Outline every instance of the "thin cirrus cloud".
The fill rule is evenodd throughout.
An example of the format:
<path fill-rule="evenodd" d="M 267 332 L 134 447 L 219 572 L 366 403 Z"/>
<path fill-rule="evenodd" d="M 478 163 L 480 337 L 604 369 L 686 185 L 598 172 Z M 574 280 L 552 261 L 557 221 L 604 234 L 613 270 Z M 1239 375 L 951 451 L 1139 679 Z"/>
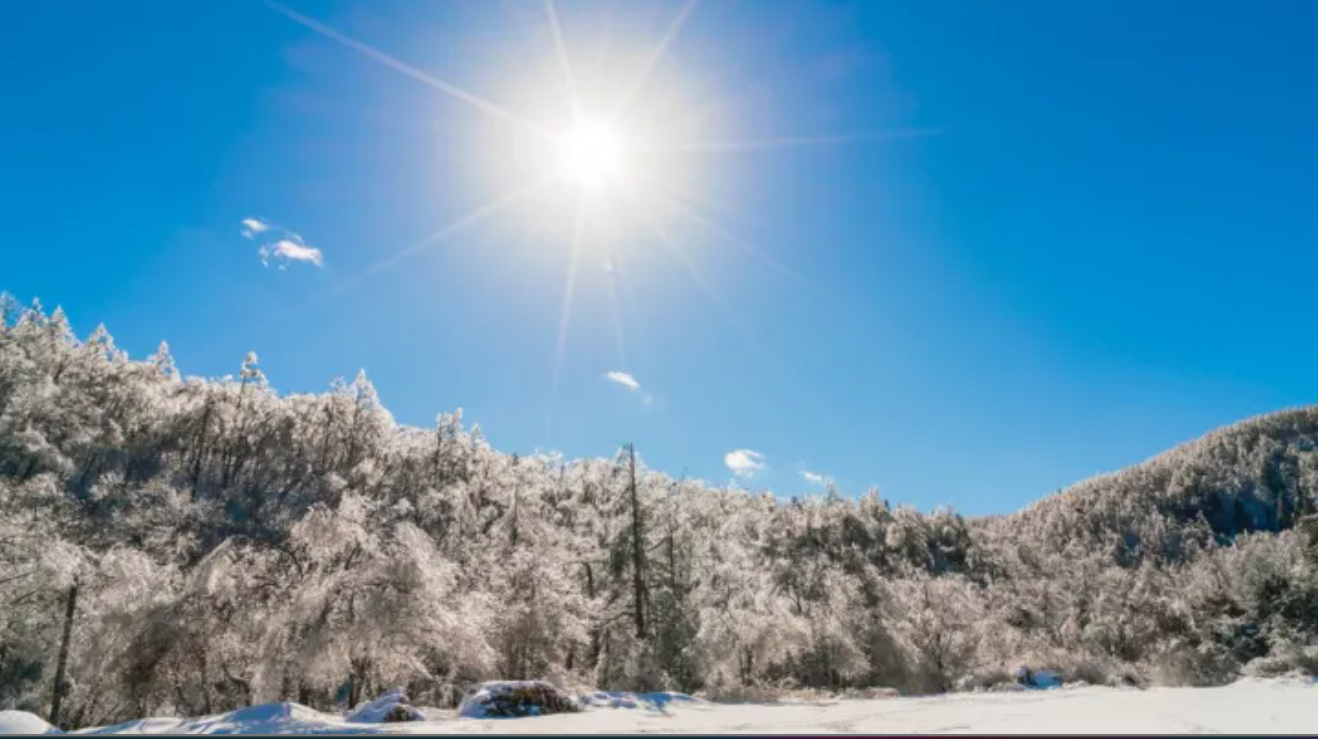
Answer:
<path fill-rule="evenodd" d="M 653 402 L 653 395 L 644 389 L 636 378 L 629 373 L 620 371 L 610 371 L 605 374 L 605 379 L 623 387 L 634 393 L 638 394 L 644 404 L 649 405 Z"/>
<path fill-rule="evenodd" d="M 829 475 L 818 473 L 803 469 L 800 473 L 803 479 L 812 485 L 821 486 L 829 485 L 833 482 L 833 478 Z"/>
<path fill-rule="evenodd" d="M 263 240 L 258 253 L 264 265 L 268 267 L 273 264 L 282 270 L 295 263 L 306 263 L 319 267 L 323 267 L 323 254 L 320 249 L 308 245 L 300 234 L 262 219 L 251 217 L 241 220 L 241 234 L 251 240 Z"/>
<path fill-rule="evenodd" d="M 725 464 L 736 476 L 746 478 L 752 477 L 758 472 L 767 468 L 767 457 L 760 453 L 747 449 L 739 449 L 726 453 L 725 458 Z"/>

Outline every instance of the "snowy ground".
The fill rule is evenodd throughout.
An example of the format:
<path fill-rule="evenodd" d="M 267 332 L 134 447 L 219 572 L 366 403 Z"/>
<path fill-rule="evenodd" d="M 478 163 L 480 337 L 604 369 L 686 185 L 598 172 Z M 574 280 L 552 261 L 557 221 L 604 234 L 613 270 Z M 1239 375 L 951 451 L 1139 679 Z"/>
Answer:
<path fill-rule="evenodd" d="M 425 711 L 430 721 L 402 724 L 357 724 L 291 704 L 262 705 L 227 715 L 196 720 L 152 719 L 102 729 L 95 733 L 520 733 L 535 734 L 635 733 L 770 734 L 873 733 L 1050 733 L 1159 734 L 1163 733 L 1318 734 L 1318 685 L 1297 681 L 1243 681 L 1224 688 L 1125 690 L 1086 688 L 999 694 L 960 694 L 930 698 L 904 698 L 781 704 L 714 704 L 695 701 L 641 702 L 633 707 L 594 707 L 584 713 L 520 719 L 488 720 L 458 718 L 453 712 Z M 22 720 L 41 721 L 26 714 L 0 711 L 0 731 L 34 732 L 45 724 L 21 726 Z"/>

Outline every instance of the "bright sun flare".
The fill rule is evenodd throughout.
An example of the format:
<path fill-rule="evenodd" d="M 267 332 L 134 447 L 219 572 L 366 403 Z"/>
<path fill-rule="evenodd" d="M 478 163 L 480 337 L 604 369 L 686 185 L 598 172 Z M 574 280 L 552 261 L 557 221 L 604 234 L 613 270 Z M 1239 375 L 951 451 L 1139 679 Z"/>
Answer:
<path fill-rule="evenodd" d="M 739 248 L 793 279 L 799 277 L 751 244 L 728 232 L 704 212 L 716 206 L 699 199 L 699 179 L 693 175 L 692 153 L 735 152 L 841 143 L 883 137 L 886 131 L 812 136 L 772 136 L 756 139 L 709 140 L 707 127 L 717 126 L 704 109 L 687 114 L 681 104 L 684 98 L 670 89 L 653 90 L 655 73 L 699 0 L 685 0 L 656 45 L 594 67 L 573 66 L 553 0 L 543 0 L 558 62 L 549 72 L 560 75 L 566 95 L 539 95 L 553 81 L 538 80 L 527 100 L 571 104 L 571 119 L 564 107 L 552 107 L 528 118 L 280 4 L 278 0 L 265 0 L 276 11 L 331 40 L 516 129 L 517 139 L 500 139 L 497 149 L 506 149 L 506 156 L 491 158 L 528 179 L 416 243 L 374 263 L 345 282 L 345 286 L 418 253 L 506 210 L 543 203 L 536 215 L 553 221 L 542 230 L 565 232 L 564 221 L 571 222 L 570 254 L 556 342 L 548 430 L 552 425 L 553 400 L 564 359 L 574 297 L 587 246 L 598 251 L 604 262 L 618 348 L 619 366 L 625 366 L 623 320 L 618 305 L 617 286 L 630 293 L 615 264 L 623 256 L 614 249 L 647 236 L 666 249 L 721 309 L 724 303 L 686 251 L 680 224 L 667 223 L 677 217 L 720 244 Z M 565 183 L 585 195 L 566 207 L 558 185 Z M 583 116 L 582 110 L 603 112 L 599 118 Z M 590 92 L 609 91 L 602 100 Z M 612 49 L 606 32 L 603 49 Z M 620 69 L 622 80 L 612 77 Z"/>
<path fill-rule="evenodd" d="M 621 174 L 624 156 L 622 142 L 608 125 L 594 120 L 581 120 L 559 143 L 560 163 L 567 177 L 582 187 L 594 189 Z"/>

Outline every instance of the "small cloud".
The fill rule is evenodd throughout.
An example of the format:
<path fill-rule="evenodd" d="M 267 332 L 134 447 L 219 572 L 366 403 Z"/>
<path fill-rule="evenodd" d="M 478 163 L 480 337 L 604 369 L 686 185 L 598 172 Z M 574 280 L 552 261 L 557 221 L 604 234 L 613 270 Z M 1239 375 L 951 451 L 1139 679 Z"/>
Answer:
<path fill-rule="evenodd" d="M 725 456 L 725 464 L 736 476 L 750 478 L 757 472 L 764 470 L 767 466 L 766 458 L 763 454 L 747 449 L 741 449 L 728 452 Z"/>
<path fill-rule="evenodd" d="M 802 470 L 800 473 L 804 480 L 809 483 L 818 486 L 825 486 L 833 483 L 833 479 L 831 476 L 806 470 Z"/>
<path fill-rule="evenodd" d="M 270 229 L 270 224 L 256 218 L 246 218 L 241 221 L 242 229 L 242 235 L 250 239 L 254 239 L 260 234 Z"/>
<path fill-rule="evenodd" d="M 253 217 L 241 220 L 242 236 L 253 240 L 266 239 L 258 250 L 262 263 L 269 267 L 274 261 L 280 269 L 286 269 L 289 263 L 302 262 L 313 264 L 318 267 L 323 266 L 323 254 L 319 249 L 309 246 L 299 234 L 291 230 L 265 220 Z"/>
<path fill-rule="evenodd" d="M 634 376 L 628 373 L 619 371 L 611 371 L 605 374 L 605 379 L 622 386 L 634 393 L 639 393 L 642 403 L 648 406 L 653 404 L 654 399 L 651 393 L 643 389 L 640 383 L 636 380 Z"/>
<path fill-rule="evenodd" d="M 309 262 L 318 267 L 323 266 L 323 254 L 319 249 L 294 242 L 288 239 L 282 239 L 277 241 L 263 245 L 259 251 L 263 263 L 269 266 L 272 261 L 280 262 L 280 268 L 284 270 L 289 262 Z"/>
<path fill-rule="evenodd" d="M 609 371 L 605 376 L 608 380 L 625 387 L 634 392 L 641 391 L 641 384 L 629 373 L 617 371 Z"/>

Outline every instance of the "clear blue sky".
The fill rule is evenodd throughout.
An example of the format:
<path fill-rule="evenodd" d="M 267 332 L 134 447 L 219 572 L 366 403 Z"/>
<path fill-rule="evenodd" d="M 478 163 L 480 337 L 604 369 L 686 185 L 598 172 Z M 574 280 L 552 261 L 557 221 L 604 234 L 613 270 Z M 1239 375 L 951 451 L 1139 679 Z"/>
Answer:
<path fill-rule="evenodd" d="M 925 507 L 947 502 L 970 514 L 1007 511 L 1093 473 L 1120 467 L 1244 416 L 1314 400 L 1318 350 L 1312 319 L 1318 270 L 1318 5 L 1310 2 L 800 2 L 709 0 L 696 4 L 636 99 L 648 132 L 707 130 L 723 142 L 905 130 L 909 136 L 673 154 L 652 165 L 686 190 L 718 231 L 653 208 L 718 302 L 657 239 L 633 231 L 611 243 L 613 270 L 592 246 L 581 260 L 561 363 L 555 361 L 574 221 L 570 207 L 502 212 L 387 267 L 363 272 L 509 190 L 527 144 L 494 115 L 258 1 L 45 2 L 8 9 L 0 26 L 0 213 L 5 223 L 0 289 L 65 308 L 82 334 L 101 322 L 137 357 L 168 339 L 185 374 L 232 374 L 250 349 L 281 392 L 318 391 L 364 367 L 399 420 L 423 424 L 458 406 L 504 451 L 556 448 L 570 456 L 607 455 L 630 439 L 652 467 L 726 482 L 728 451 L 755 450 L 768 466 L 740 483 L 790 494 L 814 490 L 801 471 L 832 475 L 847 494 L 878 484 L 888 498 Z M 542 2 L 288 2 L 295 11 L 514 114 L 533 118 L 569 99 Z M 582 81 L 633 77 L 685 3 L 559 1 L 556 6 L 570 67 Z M 264 265 L 256 250 L 283 231 L 243 238 L 239 221 L 252 216 L 298 233 L 325 261 Z M 641 391 L 605 379 L 608 371 L 629 372 Z M 785 266 L 794 279 L 751 255 L 746 246 Z"/>

